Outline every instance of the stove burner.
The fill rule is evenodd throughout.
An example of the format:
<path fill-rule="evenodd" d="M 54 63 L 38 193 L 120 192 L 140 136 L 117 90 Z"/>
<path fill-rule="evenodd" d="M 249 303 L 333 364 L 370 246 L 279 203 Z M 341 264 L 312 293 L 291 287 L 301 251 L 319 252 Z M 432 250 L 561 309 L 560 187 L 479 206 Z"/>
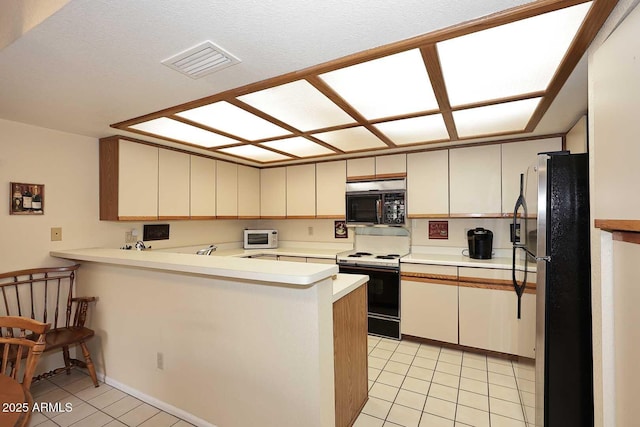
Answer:
<path fill-rule="evenodd" d="M 370 256 L 373 254 L 366 252 L 355 252 L 355 253 L 347 255 L 347 257 L 354 257 L 359 258 L 365 256 Z"/>
<path fill-rule="evenodd" d="M 400 255 L 398 254 L 389 254 L 387 255 L 379 255 L 375 257 L 378 259 L 387 259 L 387 260 L 391 259 L 395 259 L 400 257 Z"/>

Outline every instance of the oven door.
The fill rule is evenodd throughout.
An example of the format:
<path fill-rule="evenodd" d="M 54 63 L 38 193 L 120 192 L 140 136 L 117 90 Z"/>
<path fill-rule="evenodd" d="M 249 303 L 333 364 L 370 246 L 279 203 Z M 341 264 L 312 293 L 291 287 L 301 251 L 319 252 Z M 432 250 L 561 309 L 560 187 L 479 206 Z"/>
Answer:
<path fill-rule="evenodd" d="M 382 220 L 382 211 L 383 205 L 382 194 L 378 193 L 369 194 L 365 193 L 346 193 L 346 221 L 350 224 L 380 224 Z"/>
<path fill-rule="evenodd" d="M 400 339 L 400 277 L 399 270 L 395 268 L 374 267 L 364 266 L 340 265 L 339 268 L 340 273 L 364 274 L 369 276 L 368 287 L 368 333 L 396 339 Z"/>

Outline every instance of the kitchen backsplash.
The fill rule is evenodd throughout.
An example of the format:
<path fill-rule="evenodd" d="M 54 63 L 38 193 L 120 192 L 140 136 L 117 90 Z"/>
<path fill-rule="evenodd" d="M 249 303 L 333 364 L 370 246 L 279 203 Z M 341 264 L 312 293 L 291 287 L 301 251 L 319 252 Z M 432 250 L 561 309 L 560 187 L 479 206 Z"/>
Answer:
<path fill-rule="evenodd" d="M 491 230 L 493 234 L 493 249 L 505 249 L 513 247 L 510 241 L 510 229 L 509 224 L 513 221 L 509 219 L 465 218 L 451 218 L 446 220 L 448 223 L 448 239 L 429 239 L 429 219 L 415 219 L 411 220 L 411 231 L 412 245 L 417 246 L 427 246 L 456 247 L 463 248 L 467 247 L 467 230 L 479 227 Z"/>

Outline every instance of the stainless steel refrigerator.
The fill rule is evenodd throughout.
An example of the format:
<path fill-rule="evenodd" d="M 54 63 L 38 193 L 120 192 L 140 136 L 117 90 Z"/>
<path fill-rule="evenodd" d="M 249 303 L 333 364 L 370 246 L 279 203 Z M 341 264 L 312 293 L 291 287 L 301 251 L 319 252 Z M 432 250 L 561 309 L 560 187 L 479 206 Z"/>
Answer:
<path fill-rule="evenodd" d="M 591 301 L 590 234 L 588 155 L 564 152 L 540 153 L 537 166 L 538 184 L 538 209 L 535 233 L 527 233 L 527 223 L 523 221 L 523 238 L 521 243 L 514 243 L 514 271 L 516 254 L 535 262 L 537 266 L 536 301 L 536 342 L 535 377 L 536 400 L 535 423 L 536 427 L 593 427 L 593 379 Z M 526 284 L 517 281 L 514 272 L 514 287 L 519 298 Z M 521 197 L 514 210 L 514 214 L 526 203 Z M 519 220 L 514 216 L 514 227 Z M 531 240 L 538 240 L 534 247 Z"/>

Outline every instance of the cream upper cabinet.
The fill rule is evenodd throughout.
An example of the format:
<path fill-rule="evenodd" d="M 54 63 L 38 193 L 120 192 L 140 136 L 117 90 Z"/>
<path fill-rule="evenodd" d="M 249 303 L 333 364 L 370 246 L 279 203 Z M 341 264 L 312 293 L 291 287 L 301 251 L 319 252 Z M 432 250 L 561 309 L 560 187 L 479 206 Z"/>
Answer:
<path fill-rule="evenodd" d="M 443 217 L 449 215 L 449 150 L 440 150 L 427 152 L 407 154 L 407 210 L 409 218 L 434 217 Z"/>
<path fill-rule="evenodd" d="M 501 144 L 502 156 L 502 204 L 503 214 L 512 215 L 515 204 L 519 195 L 520 187 L 520 174 L 524 174 L 524 182 L 525 196 L 529 217 L 537 215 L 537 173 L 535 169 L 537 162 L 537 154 L 541 152 L 558 151 L 562 149 L 562 139 L 558 137 L 538 140 L 533 140 L 511 143 Z"/>
<path fill-rule="evenodd" d="M 375 177 L 376 171 L 375 157 L 365 157 L 367 158 L 349 159 L 347 161 L 347 175 L 348 179 L 352 180 L 357 179 L 370 179 Z"/>
<path fill-rule="evenodd" d="M 260 170 L 256 168 L 242 165 L 238 165 L 238 217 L 246 219 L 259 218 L 260 216 Z"/>
<path fill-rule="evenodd" d="M 407 172 L 407 154 L 393 154 L 395 155 L 375 156 L 375 170 L 376 178 L 381 178 L 405 175 Z"/>
<path fill-rule="evenodd" d="M 308 165 L 286 166 L 286 206 L 287 218 L 306 218 L 315 217 L 316 213 L 316 198 L 315 194 L 316 186 L 315 164 L 306 164 Z"/>
<path fill-rule="evenodd" d="M 341 161 L 325 162 L 316 164 L 316 214 L 318 218 L 345 218 L 345 194 L 346 172 L 346 161 Z"/>
<path fill-rule="evenodd" d="M 502 211 L 501 202 L 501 156 L 500 145 L 481 146 L 458 148 L 449 150 L 450 167 L 449 171 L 450 193 L 450 215 L 501 216 Z"/>
<path fill-rule="evenodd" d="M 117 220 L 148 220 L 157 219 L 158 213 L 158 157 L 159 149 L 156 147 L 124 140 L 119 140 L 118 163 L 118 209 Z"/>
<path fill-rule="evenodd" d="M 210 219 L 215 218 L 216 214 L 216 160 L 199 156 L 191 155 L 191 166 L 190 173 L 191 189 L 190 212 L 191 218 L 198 219 Z"/>
<path fill-rule="evenodd" d="M 286 167 L 279 167 L 275 168 L 260 169 L 260 216 L 263 218 L 277 219 L 286 217 L 286 196 L 287 192 L 286 183 Z"/>
<path fill-rule="evenodd" d="M 238 214 L 238 169 L 237 164 L 220 161 L 217 162 L 216 206 L 216 215 L 220 218 L 237 218 Z"/>
<path fill-rule="evenodd" d="M 158 158 L 158 219 L 188 219 L 190 215 L 190 155 L 185 153 L 166 149 L 159 149 Z"/>

